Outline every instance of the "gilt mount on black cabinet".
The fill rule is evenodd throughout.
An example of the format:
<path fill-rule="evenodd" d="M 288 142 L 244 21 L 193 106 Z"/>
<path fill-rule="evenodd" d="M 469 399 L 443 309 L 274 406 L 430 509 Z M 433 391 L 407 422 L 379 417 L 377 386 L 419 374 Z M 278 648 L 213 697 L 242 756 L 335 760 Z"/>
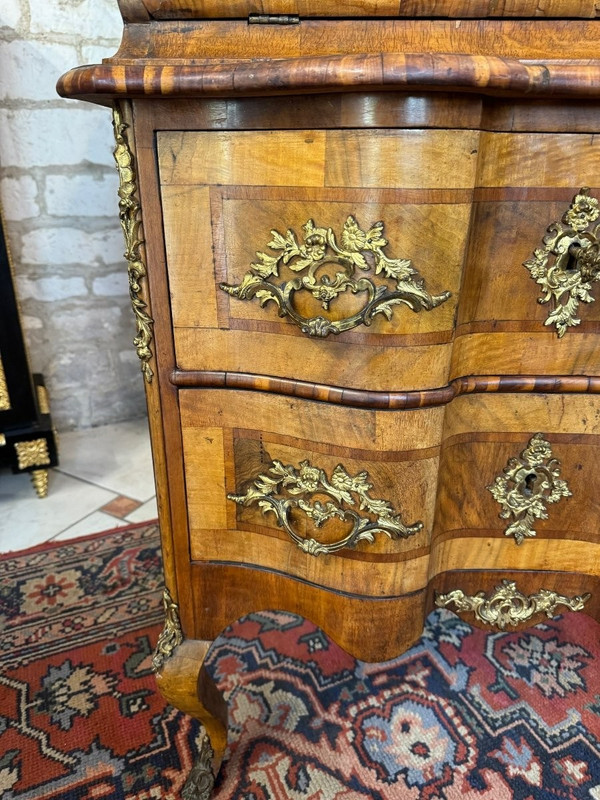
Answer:
<path fill-rule="evenodd" d="M 41 374 L 31 374 L 20 321 L 9 251 L 2 224 L 0 228 L 0 466 L 10 466 L 15 473 L 29 472 L 39 497 L 46 497 L 48 485 L 48 469 L 58 464 L 56 439 L 51 420 L 47 391 Z"/>

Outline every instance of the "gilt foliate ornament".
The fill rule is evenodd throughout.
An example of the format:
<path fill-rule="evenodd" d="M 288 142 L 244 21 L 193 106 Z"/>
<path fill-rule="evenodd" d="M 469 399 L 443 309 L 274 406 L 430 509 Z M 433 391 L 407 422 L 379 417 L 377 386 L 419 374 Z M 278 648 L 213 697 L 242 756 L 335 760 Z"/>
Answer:
<path fill-rule="evenodd" d="M 494 483 L 487 488 L 502 508 L 499 516 L 503 519 L 513 519 L 504 532 L 506 536 L 514 536 L 516 543 L 521 544 L 523 539 L 536 536 L 533 526 L 535 519 L 548 519 L 546 505 L 556 503 L 562 498 L 572 495 L 565 480 L 560 478 L 560 462 L 553 456 L 550 444 L 545 439 L 542 433 L 536 433 L 530 440 L 527 447 L 522 451 L 519 457 L 510 458 L 501 476 L 496 477 Z"/>
<path fill-rule="evenodd" d="M 181 793 L 182 800 L 209 800 L 214 787 L 215 779 L 212 763 L 213 765 L 214 754 L 209 737 L 205 734 L 200 750 L 199 754 L 187 778 Z"/>
<path fill-rule="evenodd" d="M 267 245 L 274 253 L 256 252 L 256 260 L 238 285 L 221 284 L 220 289 L 241 300 L 257 299 L 261 306 L 273 301 L 277 306 L 281 317 L 287 316 L 307 335 L 320 338 L 352 329 L 362 324 L 368 326 L 377 314 L 382 314 L 390 321 L 396 305 L 404 304 L 415 312 L 431 310 L 446 301 L 451 296 L 448 290 L 439 295 L 432 295 L 425 289 L 424 282 L 408 259 L 391 259 L 382 250 L 389 244 L 383 235 L 384 222 L 376 222 L 365 232 L 353 216 L 348 216 L 338 241 L 332 229 L 319 227 L 310 219 L 302 226 L 303 236 L 300 240 L 290 228 L 284 235 L 275 230 L 271 231 L 272 240 Z M 354 294 L 365 293 L 365 303 L 361 310 L 349 317 L 333 320 L 321 315 L 310 318 L 302 316 L 294 307 L 294 293 L 308 291 L 327 312 L 339 296 L 348 291 Z M 285 282 L 278 283 L 282 266 L 295 273 L 296 277 Z M 389 282 L 376 284 L 371 276 L 379 276 Z"/>
<path fill-rule="evenodd" d="M 550 225 L 543 240 L 543 247 L 536 249 L 532 258 L 524 263 L 531 276 L 542 289 L 542 296 L 537 299 L 539 304 L 549 304 L 550 312 L 544 324 L 548 326 L 555 325 L 559 339 L 563 337 L 569 328 L 582 323 L 578 315 L 579 303 L 590 303 L 595 300 L 591 293 L 592 285 L 600 276 L 600 225 L 598 221 L 600 215 L 599 200 L 589 195 L 589 188 L 583 187 L 576 196 L 561 220 Z"/>
<path fill-rule="evenodd" d="M 361 541 L 374 542 L 374 533 L 383 532 L 392 539 L 406 538 L 420 531 L 424 525 L 420 522 L 407 526 L 389 502 L 371 497 L 368 492 L 372 488 L 367 471 L 351 476 L 340 463 L 336 466 L 330 479 L 321 468 L 311 465 L 309 461 L 302 461 L 297 469 L 274 459 L 267 471 L 256 478 L 243 495 L 227 494 L 228 498 L 243 506 L 258 505 L 263 514 L 274 513 L 279 526 L 284 528 L 299 548 L 310 555 L 331 554 L 345 548 L 353 548 Z M 329 520 L 336 518 L 352 522 L 352 529 L 344 538 L 332 543 L 321 543 L 317 539 L 300 536 L 292 527 L 290 513 L 295 508 L 300 509 L 312 522 L 315 528 L 320 528 Z M 331 500 L 324 502 L 314 499 L 313 495 L 328 496 Z"/>
<path fill-rule="evenodd" d="M 179 610 L 168 589 L 165 588 L 163 594 L 163 604 L 165 615 L 165 620 L 163 629 L 159 635 L 152 661 L 152 667 L 154 672 L 160 672 L 166 660 L 171 657 L 174 651 L 183 641 L 183 635 L 179 617 Z"/>
<path fill-rule="evenodd" d="M 39 439 L 26 440 L 18 442 L 14 445 L 17 457 L 18 470 L 22 470 L 34 467 L 49 465 L 51 462 L 48 446 L 48 442 L 46 438 L 37 438 Z"/>
<path fill-rule="evenodd" d="M 7 383 L 4 370 L 3 365 L 1 358 L 0 359 L 0 411 L 10 410 L 11 406 Z"/>
<path fill-rule="evenodd" d="M 589 593 L 571 598 L 543 588 L 533 595 L 526 596 L 517 589 L 515 582 L 504 579 L 487 597 L 483 591 L 471 596 L 467 595 L 459 588 L 444 594 L 436 594 L 435 605 L 439 607 L 453 606 L 457 612 L 471 611 L 479 621 L 503 630 L 508 625 L 514 626 L 527 622 L 536 614 L 542 612 L 549 618 L 555 614 L 557 606 L 562 605 L 573 611 L 580 611 L 591 597 Z"/>
<path fill-rule="evenodd" d="M 147 305 L 140 296 L 143 282 L 147 275 L 143 249 L 144 241 L 142 227 L 140 203 L 138 197 L 137 178 L 134 157 L 126 137 L 127 124 L 123 120 L 119 104 L 115 104 L 113 111 L 113 124 L 116 144 L 114 155 L 119 175 L 119 216 L 126 244 L 125 257 L 128 263 L 128 271 L 130 298 L 136 324 L 137 334 L 133 341 L 141 366 L 142 373 L 149 384 L 152 380 L 153 372 L 149 363 L 152 357 L 151 344 L 153 336 L 153 320 L 147 312 Z"/>

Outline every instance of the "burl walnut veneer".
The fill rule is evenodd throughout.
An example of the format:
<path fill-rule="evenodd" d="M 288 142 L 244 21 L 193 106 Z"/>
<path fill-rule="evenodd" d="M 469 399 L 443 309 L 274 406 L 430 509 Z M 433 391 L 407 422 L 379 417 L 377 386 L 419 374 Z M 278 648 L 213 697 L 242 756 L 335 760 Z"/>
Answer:
<path fill-rule="evenodd" d="M 600 25 L 594 0 L 551 0 L 535 4 L 514 0 L 352 0 L 120 0 L 125 32 L 119 52 L 101 65 L 77 68 L 59 80 L 60 94 L 113 106 L 120 184 L 119 201 L 153 444 L 165 567 L 167 621 L 154 658 L 160 689 L 172 704 L 203 720 L 209 735 L 188 783 L 185 796 L 207 798 L 226 743 L 226 706 L 201 665 L 211 641 L 225 626 L 248 612 L 278 608 L 308 616 L 348 651 L 365 660 L 390 659 L 413 643 L 433 605 L 447 606 L 479 625 L 528 625 L 569 607 L 600 618 L 600 485 L 599 230 Z"/>

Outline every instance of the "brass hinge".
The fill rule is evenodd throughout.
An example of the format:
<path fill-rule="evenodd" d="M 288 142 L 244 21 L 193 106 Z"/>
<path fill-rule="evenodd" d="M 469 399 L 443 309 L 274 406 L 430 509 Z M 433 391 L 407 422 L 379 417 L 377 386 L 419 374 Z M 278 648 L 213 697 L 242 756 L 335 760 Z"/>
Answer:
<path fill-rule="evenodd" d="M 248 18 L 248 24 L 280 25 L 291 25 L 300 24 L 300 19 L 298 15 L 279 15 L 257 14 L 250 14 Z"/>

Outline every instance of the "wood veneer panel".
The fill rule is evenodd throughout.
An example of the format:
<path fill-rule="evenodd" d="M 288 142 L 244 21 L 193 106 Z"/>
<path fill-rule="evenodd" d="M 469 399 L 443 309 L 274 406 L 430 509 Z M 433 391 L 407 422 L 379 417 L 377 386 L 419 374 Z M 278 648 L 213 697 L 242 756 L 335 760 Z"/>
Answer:
<path fill-rule="evenodd" d="M 499 432 L 509 435 L 512 441 L 514 435 L 531 435 L 538 431 L 554 434 L 562 434 L 600 436 L 600 415 L 598 411 L 598 400 L 595 396 L 564 394 L 549 395 L 533 393 L 518 395 L 505 395 L 492 393 L 483 395 L 473 395 L 456 398 L 448 408 L 444 423 L 444 443 L 456 437 L 463 437 L 476 432 L 492 433 Z"/>
<path fill-rule="evenodd" d="M 594 184 L 600 161 L 600 142 L 597 136 L 579 134 L 515 134 L 482 132 L 480 143 L 482 155 L 479 165 L 477 185 L 485 187 L 519 186 L 567 187 L 577 190 L 583 185 Z"/>
<path fill-rule="evenodd" d="M 398 655 L 410 646 L 421 635 L 425 616 L 424 611 L 425 592 L 418 592 L 404 598 L 383 599 L 357 598 L 333 592 L 272 572 L 253 570 L 240 566 L 192 564 L 190 576 L 196 614 L 195 633 L 196 638 L 213 639 L 229 624 L 250 612 L 271 609 L 284 609 L 310 619 L 347 652 L 365 661 L 382 661 Z M 373 631 L 385 632 L 380 635 L 372 635 Z"/>
<path fill-rule="evenodd" d="M 313 20 L 307 19 L 297 26 L 274 26 L 248 25 L 246 20 L 215 20 L 210 23 L 166 22 L 152 27 L 150 39 L 146 26 L 130 26 L 129 41 L 125 38 L 118 55 L 118 61 L 124 61 L 136 37 L 143 37 L 146 43 L 146 59 L 181 61 L 196 58 L 272 58 L 275 53 L 277 58 L 382 53 L 408 54 L 408 61 L 423 54 L 460 54 L 463 64 L 468 64 L 468 54 L 529 59 L 574 59 L 597 59 L 597 27 L 594 21 L 584 20 L 557 21 L 545 20 L 465 20 L 458 23 L 448 20 Z M 319 75 L 320 81 L 326 81 L 325 75 Z M 367 63 L 363 68 L 363 76 L 368 67 Z M 479 76 L 479 81 L 485 81 L 485 76 Z"/>
<path fill-rule="evenodd" d="M 162 184 L 209 184 L 273 186 L 329 186 L 389 188 L 471 188 L 477 165 L 476 153 L 479 132 L 429 130 L 416 132 L 408 130 L 346 131 L 305 131 L 225 132 L 159 132 L 157 139 L 160 175 Z"/>
<path fill-rule="evenodd" d="M 280 131 L 273 132 L 163 133 L 158 136 L 167 255 L 178 367 L 185 370 L 217 370 L 289 376 L 291 369 L 298 378 L 364 389 L 432 388 L 447 383 L 450 347 L 468 228 L 471 189 L 449 189 L 455 184 L 472 187 L 476 164 L 476 133 L 406 132 L 377 131 L 371 142 L 364 131 L 334 132 Z M 376 220 L 384 220 L 388 256 L 409 257 L 433 295 L 449 290 L 453 296 L 437 308 L 417 314 L 399 305 L 390 321 L 380 314 L 370 324 L 324 340 L 308 337 L 289 319 L 280 318 L 273 304 L 261 308 L 258 302 L 230 298 L 217 285 L 239 283 L 260 251 L 269 251 L 270 231 L 293 229 L 302 242 L 302 226 L 311 218 L 317 226 L 331 227 L 340 242 L 345 221 L 352 214 L 366 231 Z M 294 294 L 294 307 L 308 318 L 325 314 L 333 320 L 353 315 L 363 306 L 366 295 L 347 292 L 336 299 L 327 313 L 308 291 Z M 394 189 L 394 182 L 418 183 L 422 178 L 427 187 Z M 280 265 L 280 282 L 297 277 L 284 265 Z M 226 167 L 214 167 L 215 147 L 222 163 L 227 152 Z M 290 172 L 281 167 L 291 157 L 297 162 Z M 376 186 L 383 175 L 389 189 Z M 261 185 L 273 178 L 274 186 Z"/>
<path fill-rule="evenodd" d="M 478 432 L 469 434 L 469 441 L 459 441 L 445 446 L 440 464 L 440 482 L 438 491 L 439 525 L 434 533 L 435 540 L 466 537 L 496 537 L 501 540 L 510 521 L 499 517 L 501 508 L 487 488 L 503 470 L 511 458 L 519 457 L 535 431 L 509 436 L 501 432 L 491 437 Z M 534 527 L 538 539 L 576 539 L 596 543 L 600 526 L 600 506 L 595 498 L 600 496 L 600 475 L 596 467 L 600 453 L 600 439 L 595 436 L 577 437 L 571 434 L 554 434 L 543 431 L 552 447 L 552 452 L 561 464 L 561 478 L 567 481 L 572 496 L 548 507 L 548 519 L 536 520 Z M 525 552 L 528 548 L 528 541 L 519 546 Z"/>
<path fill-rule="evenodd" d="M 559 540 L 535 539 L 529 540 L 519 547 L 511 540 L 469 537 L 457 537 L 437 543 L 433 549 L 429 565 L 429 576 L 432 577 L 441 572 L 460 569 L 512 570 L 528 570 L 541 572 L 559 570 L 567 572 L 583 573 L 595 576 L 600 575 L 599 547 L 597 543 L 570 539 Z M 578 594 L 586 591 L 583 585 Z M 543 584 L 543 575 L 539 581 Z"/>
<path fill-rule="evenodd" d="M 568 100 L 556 101 L 537 100 L 534 104 L 527 100 L 513 98 L 507 102 L 497 99 L 485 99 L 481 122 L 482 129 L 491 130 L 521 132 L 531 131 L 572 133 L 581 132 L 595 132 L 598 125 L 599 108 L 597 103 Z"/>
<path fill-rule="evenodd" d="M 210 353 L 221 353 L 220 364 L 225 364 L 228 370 L 234 372 L 250 370 L 263 374 L 286 377 L 294 373 L 301 380 L 308 380 L 360 389 L 387 390 L 392 388 L 400 390 L 416 386 L 424 388 L 443 386 L 447 382 L 451 345 L 389 347 L 370 345 L 355 347 L 337 337 L 324 348 L 321 342 L 307 341 L 297 336 L 279 337 L 277 350 L 273 350 L 272 335 L 258 331 L 239 330 L 203 332 L 199 329 L 185 328 L 175 330 L 175 341 L 177 352 L 177 365 L 181 370 L 210 369 L 216 364 Z M 251 358 L 251 353 L 260 354 L 260 358 Z"/>
<path fill-rule="evenodd" d="M 540 201 L 536 197 L 527 196 L 517 199 L 503 198 L 498 201 L 476 201 L 473 206 L 472 231 L 458 313 L 457 325 L 460 333 L 468 333 L 475 323 L 487 323 L 487 328 L 500 332 L 505 329 L 504 322 L 518 320 L 528 324 L 529 332 L 543 332 L 550 306 L 537 303 L 542 290 L 522 264 L 540 247 L 549 225 L 560 220 L 568 209 L 580 185 L 576 184 L 559 200 Z M 578 316 L 586 322 L 600 322 L 600 305 L 596 303 L 586 304 L 581 303 Z M 540 362 L 539 373 L 547 372 L 551 365 Z M 557 357 L 565 340 L 555 344 Z M 584 179 L 588 177 L 583 170 L 579 177 L 587 185 Z M 568 332 L 577 335 L 577 327 Z M 555 335 L 555 327 L 547 331 Z M 592 194 L 597 196 L 599 190 L 593 190 Z"/>
<path fill-rule="evenodd" d="M 442 408 L 393 414 L 340 409 L 269 395 L 261 397 L 242 392 L 182 390 L 180 394 L 192 560 L 255 564 L 262 569 L 282 570 L 309 582 L 367 596 L 395 596 L 424 588 L 427 567 L 429 534 L 432 526 L 438 461 L 436 445 L 441 435 Z M 410 537 L 393 541 L 383 534 L 377 535 L 374 543 L 361 542 L 355 550 L 315 557 L 303 553 L 277 525 L 273 514 L 263 515 L 256 505 L 246 508 L 226 499 L 227 492 L 240 493 L 260 474 L 266 472 L 274 460 L 297 467 L 305 460 L 331 474 L 340 462 L 350 475 L 368 472 L 371 496 L 390 501 L 408 525 L 423 521 L 423 529 Z M 294 527 L 300 535 L 333 542 L 350 532 L 349 522 L 331 521 L 318 531 L 302 513 L 293 512 Z"/>
<path fill-rule="evenodd" d="M 600 506 L 597 501 L 600 490 L 600 477 L 597 466 L 600 443 L 600 424 L 597 401 L 589 395 L 490 395 L 460 396 L 446 407 L 432 548 L 429 570 L 430 577 L 452 570 L 478 570 L 483 573 L 520 570 L 539 571 L 539 586 L 545 585 L 545 572 L 578 573 L 576 594 L 588 591 L 586 576 L 600 576 L 600 553 L 597 532 L 600 521 Z M 547 507 L 548 519 L 535 520 L 533 527 L 537 535 L 517 545 L 513 537 L 506 537 L 505 532 L 512 519 L 500 519 L 501 507 L 487 489 L 503 471 L 510 459 L 517 459 L 538 431 L 550 442 L 553 457 L 560 463 L 560 477 L 567 482 L 571 495 Z M 463 588 L 459 581 L 454 588 Z"/>
<path fill-rule="evenodd" d="M 312 129 L 377 128 L 402 127 L 415 128 L 477 129 L 480 123 L 483 98 L 467 94 L 437 92 L 433 94 L 422 93 L 414 89 L 410 94 L 382 92 L 362 92 L 261 97 L 165 99 L 157 97 L 145 102 L 151 118 L 141 132 L 147 147 L 154 143 L 154 129 L 164 131 L 237 129 L 246 130 Z M 508 113 L 505 109 L 501 115 L 504 125 Z M 575 107 L 582 110 L 586 106 L 579 103 Z M 543 116 L 544 121 L 548 115 L 547 111 Z"/>
<path fill-rule="evenodd" d="M 544 370 L 551 375 L 569 374 L 595 376 L 600 375 L 600 363 L 598 356 L 597 333 L 580 330 L 574 333 L 570 331 L 563 339 L 558 340 L 555 332 L 545 329 L 540 323 L 540 331 L 485 333 L 459 335 L 454 344 L 452 355 L 451 380 L 467 374 L 479 374 L 492 372 L 498 375 L 531 374 Z"/>
<path fill-rule="evenodd" d="M 521 0 L 503 0 L 493 3 L 488 0 L 431 0 L 425 4 L 420 0 L 327 0 L 230 0 L 225 4 L 220 0 L 143 0 L 143 6 L 152 18 L 157 19 L 218 17 L 247 17 L 250 13 L 265 14 L 298 14 L 303 17 L 310 16 L 326 17 L 355 16 L 387 16 L 510 17 L 586 17 L 593 18 L 598 15 L 597 3 L 593 0 L 551 0 L 535 6 Z"/>
<path fill-rule="evenodd" d="M 542 292 L 523 265 L 541 245 L 549 225 L 560 220 L 568 209 L 580 183 L 575 183 L 562 200 L 538 201 L 546 193 L 551 196 L 555 190 L 536 190 L 535 195 L 474 203 L 470 239 L 459 306 L 451 373 L 452 377 L 489 372 L 517 375 L 534 371 L 548 375 L 566 373 L 596 375 L 600 366 L 596 352 L 595 330 L 600 329 L 600 305 L 581 303 L 577 316 L 582 320 L 581 324 L 570 329 L 564 338 L 558 339 L 555 327 L 544 325 L 550 311 L 550 305 L 537 302 Z M 583 169 L 579 176 L 581 185 L 585 185 L 587 173 Z"/>
<path fill-rule="evenodd" d="M 276 191 L 270 187 L 225 190 L 220 187 L 165 186 L 162 193 L 174 327 L 238 327 L 250 331 L 257 326 L 290 336 L 306 338 L 296 326 L 279 317 L 274 305 L 263 308 L 256 302 L 242 302 L 225 294 L 217 284 L 238 284 L 256 260 L 256 251 L 272 252 L 268 246 L 274 227 L 284 235 L 291 228 L 301 244 L 303 237 L 302 226 L 311 218 L 317 226 L 331 227 L 338 241 L 350 214 L 366 230 L 377 220 L 384 220 L 389 253 L 410 258 L 434 293 L 446 289 L 454 295 L 432 312 L 417 314 L 400 305 L 391 320 L 376 316 L 369 327 L 362 326 L 341 337 L 340 341 L 381 343 L 381 335 L 392 345 L 401 343 L 388 338 L 396 334 L 405 335 L 407 344 L 419 344 L 418 335 L 436 333 L 435 341 L 448 342 L 453 328 L 470 212 L 469 203 L 423 203 L 417 195 L 376 192 L 340 190 L 303 192 L 297 187 Z M 340 318 L 353 313 L 364 305 L 364 295 L 347 293 L 339 296 L 330 308 L 329 317 Z M 322 304 L 306 291 L 294 294 L 294 306 L 308 316 L 323 314 Z M 289 280 L 297 277 L 284 264 L 279 264 L 279 280 Z M 198 223 L 190 227 L 190 219 Z"/>

